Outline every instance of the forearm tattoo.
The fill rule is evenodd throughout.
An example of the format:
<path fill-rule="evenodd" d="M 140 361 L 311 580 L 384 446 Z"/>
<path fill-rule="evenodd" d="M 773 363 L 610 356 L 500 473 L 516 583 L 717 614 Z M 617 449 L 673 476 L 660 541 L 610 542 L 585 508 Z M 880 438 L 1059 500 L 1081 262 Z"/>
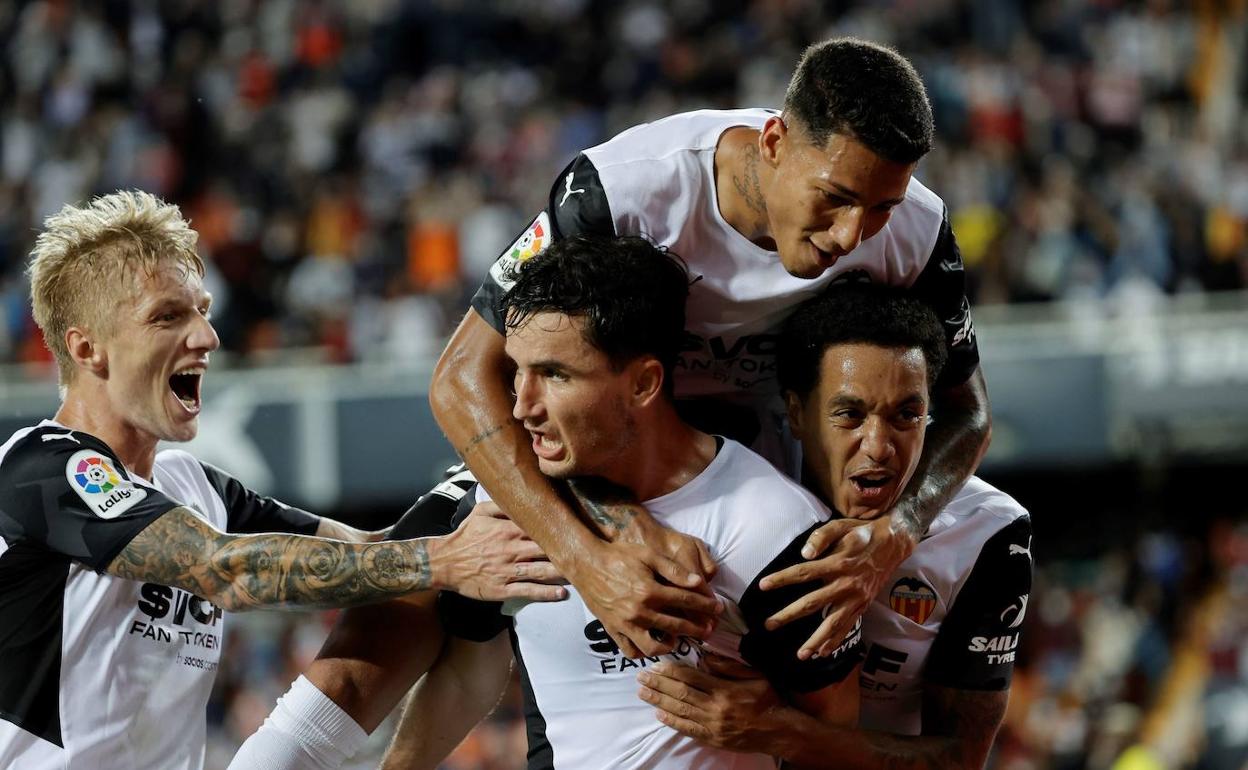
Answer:
<path fill-rule="evenodd" d="M 218 531 L 187 508 L 174 508 L 141 531 L 111 563 L 107 572 L 118 577 L 179 587 L 209 599 L 225 609 L 274 608 L 325 608 L 353 606 L 431 588 L 432 579 L 427 548 L 419 541 L 394 541 L 374 543 L 354 543 L 285 534 L 232 535 Z"/>
<path fill-rule="evenodd" d="M 499 424 L 485 429 L 472 437 L 459 451 L 460 456 L 465 456 L 486 440 L 502 431 L 506 426 Z"/>

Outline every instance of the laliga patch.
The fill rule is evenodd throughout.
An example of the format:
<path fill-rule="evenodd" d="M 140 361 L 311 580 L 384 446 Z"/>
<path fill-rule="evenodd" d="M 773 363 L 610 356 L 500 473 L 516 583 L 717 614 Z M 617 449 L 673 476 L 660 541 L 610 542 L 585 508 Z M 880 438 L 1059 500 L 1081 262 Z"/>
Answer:
<path fill-rule="evenodd" d="M 68 483 L 96 516 L 105 519 L 111 519 L 121 515 L 147 497 L 147 491 L 124 479 L 113 466 L 113 461 L 94 450 L 81 450 L 72 455 L 66 465 L 65 473 Z"/>
<path fill-rule="evenodd" d="M 526 230 L 508 250 L 491 267 L 490 274 L 498 285 L 504 290 L 508 290 L 515 283 L 508 274 L 512 268 L 540 253 L 551 241 L 551 229 L 548 214 L 543 210 Z"/>
<path fill-rule="evenodd" d="M 906 577 L 897 581 L 892 588 L 889 601 L 890 607 L 899 614 L 921 625 L 927 620 L 935 609 L 937 598 L 932 588 L 917 578 Z"/>

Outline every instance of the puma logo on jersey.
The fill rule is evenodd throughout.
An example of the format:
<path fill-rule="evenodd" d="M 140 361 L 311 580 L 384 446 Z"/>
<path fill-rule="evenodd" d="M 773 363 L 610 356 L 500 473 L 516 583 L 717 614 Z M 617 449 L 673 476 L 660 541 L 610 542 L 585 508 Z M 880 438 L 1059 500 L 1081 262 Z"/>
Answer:
<path fill-rule="evenodd" d="M 78 444 L 82 443 L 70 433 L 58 434 L 44 434 L 41 438 L 43 442 L 47 442 L 55 440 L 68 440 Z"/>
<path fill-rule="evenodd" d="M 1026 547 L 1015 544 L 1009 544 L 1008 555 L 1025 555 L 1030 561 L 1032 558 L 1030 547 L 1031 540 L 1030 536 Z"/>
<path fill-rule="evenodd" d="M 565 178 L 565 192 L 559 204 L 560 208 L 566 202 L 571 195 L 577 194 L 581 194 L 585 192 L 585 188 L 573 188 L 572 185 L 574 178 L 574 172 L 569 172 Z"/>

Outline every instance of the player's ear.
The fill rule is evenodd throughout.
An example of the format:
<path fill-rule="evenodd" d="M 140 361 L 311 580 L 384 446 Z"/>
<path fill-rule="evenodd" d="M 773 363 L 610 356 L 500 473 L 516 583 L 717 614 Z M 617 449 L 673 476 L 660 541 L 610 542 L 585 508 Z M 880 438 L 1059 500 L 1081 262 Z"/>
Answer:
<path fill-rule="evenodd" d="M 99 342 L 99 336 L 82 327 L 72 326 L 65 332 L 65 343 L 71 358 L 78 367 L 98 376 L 106 376 L 108 368 L 107 361 L 107 354 Z"/>
<path fill-rule="evenodd" d="M 795 439 L 802 440 L 803 416 L 802 402 L 794 392 L 786 390 L 784 393 L 785 404 L 788 416 L 790 427 L 790 431 Z"/>
<path fill-rule="evenodd" d="M 664 368 L 658 359 L 651 357 L 644 357 L 637 360 L 634 364 L 636 368 L 634 378 L 633 399 L 638 407 L 648 406 L 656 399 L 662 397 L 665 378 Z"/>
<path fill-rule="evenodd" d="M 773 116 L 766 121 L 760 133 L 758 141 L 758 147 L 761 159 L 772 168 L 778 166 L 784 150 L 784 145 L 788 135 L 788 128 L 781 116 Z"/>

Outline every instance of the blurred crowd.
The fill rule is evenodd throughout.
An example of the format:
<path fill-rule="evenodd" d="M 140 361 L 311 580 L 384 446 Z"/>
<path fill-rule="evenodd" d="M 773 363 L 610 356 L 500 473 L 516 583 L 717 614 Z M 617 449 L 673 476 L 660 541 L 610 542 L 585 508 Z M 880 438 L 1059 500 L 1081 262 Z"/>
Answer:
<path fill-rule="evenodd" d="M 806 43 L 848 33 L 894 45 L 914 61 L 929 88 L 939 140 L 917 175 L 947 201 L 975 303 L 1023 303 L 1248 288 L 1248 0 L 350 0 L 20 0 L 0 3 L 0 365 L 49 359 L 29 314 L 23 265 L 43 218 L 67 204 L 120 188 L 143 188 L 179 204 L 198 230 L 224 347 L 238 366 L 295 356 L 334 362 L 409 359 L 436 353 L 490 264 L 543 205 L 555 175 L 575 153 L 637 123 L 686 109 L 780 105 L 786 80 Z M 1248 529 L 1224 521 L 1195 536 L 1159 529 L 1095 555 L 1041 559 L 1011 704 L 992 764 L 1000 768 L 1242 768 L 1248 751 Z M 320 646 L 332 616 L 254 613 L 235 617 L 209 716 L 213 737 L 209 767 L 220 767 Z M 454 770 L 522 768 L 524 739 L 515 692 L 445 766 Z M 360 766 L 379 758 L 389 732 L 381 729 Z"/>
<path fill-rule="evenodd" d="M 1059 556 L 1061 545 L 1036 542 L 1037 567 L 1007 714 L 988 767 L 997 770 L 1168 770 L 1174 768 L 1241 770 L 1248 762 L 1248 612 L 1248 525 L 1223 518 L 1193 534 L 1157 529 L 1124 538 L 1108 554 Z M 234 618 L 210 714 L 212 767 L 224 768 L 237 745 L 260 725 L 275 700 L 319 648 L 332 616 L 251 613 Z M 442 765 L 443 770 L 523 770 L 526 745 L 519 693 L 514 685 L 497 711 Z M 375 768 L 392 734 L 394 717 L 378 731 L 352 768 Z"/>
<path fill-rule="evenodd" d="M 0 364 L 47 358 L 27 310 L 22 266 L 42 219 L 63 205 L 126 186 L 147 189 L 181 205 L 200 234 L 224 345 L 243 364 L 298 350 L 327 361 L 410 358 L 436 351 L 490 263 L 539 209 L 558 170 L 577 151 L 640 121 L 699 107 L 779 106 L 788 75 L 807 42 L 849 33 L 892 44 L 913 59 L 928 84 L 940 140 L 918 175 L 946 199 L 969 270 L 973 301 L 993 303 L 1238 288 L 1248 285 L 1248 135 L 1244 130 L 1245 3 L 1241 0 L 838 0 L 676 0 L 615 3 L 602 0 L 103 0 L 0 2 Z"/>

